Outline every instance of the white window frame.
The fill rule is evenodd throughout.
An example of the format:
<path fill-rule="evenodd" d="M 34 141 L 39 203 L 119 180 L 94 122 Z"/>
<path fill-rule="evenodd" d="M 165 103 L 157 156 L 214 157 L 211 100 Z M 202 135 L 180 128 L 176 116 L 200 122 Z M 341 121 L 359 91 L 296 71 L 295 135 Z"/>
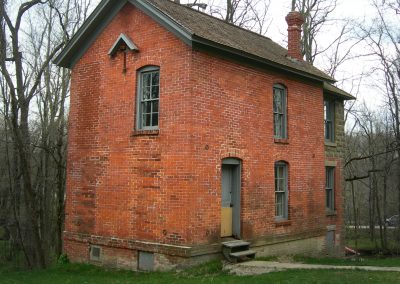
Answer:
<path fill-rule="evenodd" d="M 334 100 L 324 99 L 324 138 L 326 142 L 334 142 L 335 140 L 335 133 L 334 129 L 335 125 L 334 121 L 335 121 L 334 117 L 335 111 L 335 104 Z"/>
<path fill-rule="evenodd" d="M 274 138 L 279 139 L 286 139 L 288 135 L 287 134 L 287 91 L 286 87 L 280 84 L 275 84 L 273 87 L 273 124 Z M 275 107 L 275 98 L 277 94 L 278 90 L 281 95 L 282 93 L 281 103 L 281 107 L 282 111 L 280 113 Z M 280 122 L 281 126 L 280 130 L 279 132 L 276 128 L 276 123 L 277 118 L 281 118 Z"/>
<path fill-rule="evenodd" d="M 326 182 L 325 182 L 326 202 L 326 207 L 327 211 L 332 212 L 336 211 L 335 210 L 335 167 L 326 166 L 325 169 Z"/>
<path fill-rule="evenodd" d="M 280 161 L 275 163 L 274 168 L 275 191 L 275 218 L 277 221 L 282 220 L 287 220 L 288 218 L 288 165 L 285 161 Z M 284 195 L 283 201 L 282 208 L 281 207 L 282 212 L 278 212 L 278 195 Z M 278 169 L 282 169 L 282 176 L 278 176 Z M 283 180 L 283 184 L 282 189 L 279 185 L 279 180 Z"/>
<path fill-rule="evenodd" d="M 158 130 L 159 128 L 160 116 L 159 118 L 160 110 L 160 68 L 157 66 L 146 66 L 146 67 L 139 69 L 137 73 L 137 96 L 136 107 L 136 130 Z M 153 73 L 158 72 L 158 98 L 152 98 L 144 100 L 143 96 L 144 92 L 143 83 L 143 79 L 145 74 Z M 152 122 L 153 117 L 154 119 L 153 115 L 157 114 L 157 125 L 151 125 L 147 126 L 143 125 L 143 109 L 144 103 L 151 103 L 153 102 L 157 102 L 158 108 L 158 112 L 153 112 L 154 105 L 152 103 L 151 106 L 150 118 Z M 150 85 L 150 93 L 151 91 L 152 85 Z"/>

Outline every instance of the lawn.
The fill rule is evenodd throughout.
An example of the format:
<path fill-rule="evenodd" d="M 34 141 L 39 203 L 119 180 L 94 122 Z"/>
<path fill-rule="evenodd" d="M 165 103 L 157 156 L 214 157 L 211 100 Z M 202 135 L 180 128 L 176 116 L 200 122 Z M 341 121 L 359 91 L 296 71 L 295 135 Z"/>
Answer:
<path fill-rule="evenodd" d="M 299 256 L 295 256 L 294 261 L 302 263 L 311 264 L 335 265 L 342 266 L 340 265 L 351 266 L 373 266 L 400 267 L 400 257 L 375 258 L 369 257 L 347 258 L 314 258 Z"/>
<path fill-rule="evenodd" d="M 379 237 L 379 231 L 377 228 L 375 231 L 376 241 L 374 242 L 370 240 L 369 229 L 365 228 L 358 228 L 358 237 L 357 244 L 358 250 L 365 251 L 377 252 L 381 251 L 381 245 Z M 388 249 L 395 253 L 399 253 L 399 243 L 395 240 L 397 240 L 397 235 L 398 231 L 391 229 L 387 231 L 388 243 Z M 355 241 L 355 233 L 354 229 L 346 229 L 346 245 L 356 250 Z"/>
<path fill-rule="evenodd" d="M 128 271 L 114 270 L 109 270 L 89 265 L 75 264 L 68 264 L 58 265 L 50 269 L 45 270 L 25 271 L 13 271 L 0 268 L 0 283 L 21 283 L 44 284 L 49 283 L 53 284 L 62 283 L 94 283 L 98 284 L 107 283 L 169 283 L 265 283 L 364 283 L 398 283 L 400 280 L 400 273 L 388 272 L 371 272 L 355 270 L 354 271 L 322 270 L 294 270 L 278 272 L 255 276 L 239 276 L 229 275 L 221 270 L 221 264 L 218 262 L 211 262 L 211 263 L 187 270 L 176 272 L 164 272 L 142 273 Z"/>

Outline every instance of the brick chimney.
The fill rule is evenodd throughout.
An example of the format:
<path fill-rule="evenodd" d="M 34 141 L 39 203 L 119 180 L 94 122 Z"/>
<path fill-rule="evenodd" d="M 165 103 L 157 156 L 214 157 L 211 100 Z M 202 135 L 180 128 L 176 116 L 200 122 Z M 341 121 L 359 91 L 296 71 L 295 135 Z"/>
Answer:
<path fill-rule="evenodd" d="M 303 60 L 303 58 L 301 50 L 301 31 L 302 31 L 301 27 L 304 22 L 304 19 L 300 12 L 295 11 L 291 11 L 285 18 L 288 25 L 288 57 L 290 57 L 299 60 Z"/>

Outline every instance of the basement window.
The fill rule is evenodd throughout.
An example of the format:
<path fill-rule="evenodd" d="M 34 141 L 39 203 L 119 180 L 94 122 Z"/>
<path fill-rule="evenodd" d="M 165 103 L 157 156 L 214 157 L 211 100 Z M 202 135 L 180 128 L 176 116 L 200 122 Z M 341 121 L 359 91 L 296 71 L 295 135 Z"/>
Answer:
<path fill-rule="evenodd" d="M 325 245 L 326 247 L 326 251 L 328 254 L 332 254 L 334 252 L 335 244 L 335 232 L 333 229 L 332 231 L 328 231 L 326 235 Z"/>
<path fill-rule="evenodd" d="M 154 253 L 142 251 L 139 251 L 138 254 L 138 270 L 147 271 L 153 271 L 154 269 Z"/>
<path fill-rule="evenodd" d="M 90 246 L 90 260 L 96 261 L 100 261 L 101 257 L 101 247 L 97 246 L 92 246 L 94 245 Z"/>

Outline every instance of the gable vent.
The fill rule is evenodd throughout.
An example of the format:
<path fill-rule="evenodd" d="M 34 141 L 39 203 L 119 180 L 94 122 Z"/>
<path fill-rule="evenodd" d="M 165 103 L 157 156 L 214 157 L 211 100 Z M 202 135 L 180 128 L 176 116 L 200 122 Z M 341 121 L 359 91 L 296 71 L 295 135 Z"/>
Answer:
<path fill-rule="evenodd" d="M 121 34 L 114 43 L 110 49 L 108 53 L 108 55 L 113 56 L 122 48 L 124 48 L 124 50 L 136 51 L 140 51 L 139 50 L 132 40 L 126 35 L 123 33 L 121 33 Z"/>

